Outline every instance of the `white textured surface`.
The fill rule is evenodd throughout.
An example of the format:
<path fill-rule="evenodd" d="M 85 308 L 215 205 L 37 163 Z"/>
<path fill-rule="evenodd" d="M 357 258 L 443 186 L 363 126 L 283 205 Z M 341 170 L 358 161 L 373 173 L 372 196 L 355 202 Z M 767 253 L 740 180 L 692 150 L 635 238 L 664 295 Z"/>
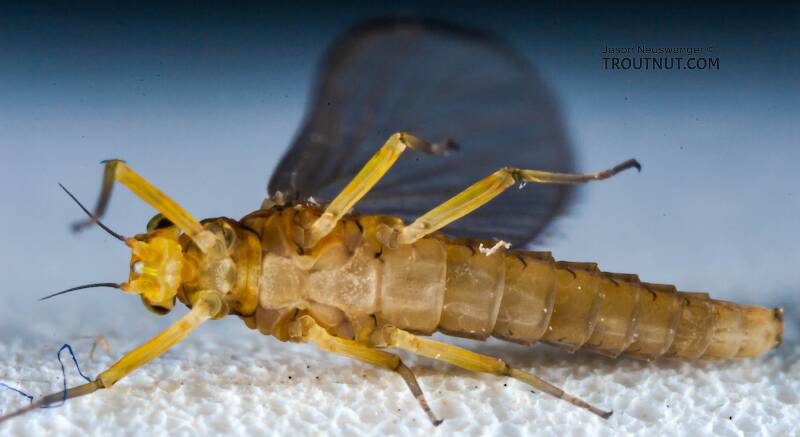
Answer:
<path fill-rule="evenodd" d="M 789 320 L 789 341 L 776 352 L 753 360 L 715 364 L 658 363 L 649 364 L 631 360 L 613 360 L 587 354 L 570 355 L 544 345 L 529 349 L 497 342 L 479 344 L 465 340 L 457 343 L 506 358 L 513 365 L 536 370 L 539 375 L 596 404 L 616 411 L 606 422 L 561 401 L 531 392 L 520 383 L 488 375 L 479 375 L 404 354 L 407 363 L 415 370 L 434 410 L 446 421 L 434 430 L 398 376 L 316 350 L 313 346 L 283 344 L 253 332 L 233 321 L 208 323 L 177 347 L 108 390 L 73 400 L 61 408 L 36 411 L 0 426 L 2 435 L 76 435 L 91 434 L 168 435 L 255 435 L 263 433 L 413 435 L 449 435 L 453 433 L 509 435 L 587 435 L 616 435 L 621 432 L 645 435 L 694 435 L 698 432 L 725 435 L 795 435 L 800 416 L 800 347 L 795 340 L 796 321 Z M 134 321 L 126 327 L 142 334 L 108 335 L 113 357 L 99 349 L 94 361 L 89 359 L 90 341 L 75 338 L 57 339 L 21 329 L 14 337 L 38 339 L 27 344 L 20 340 L 0 344 L 0 380 L 37 395 L 60 389 L 61 377 L 55 354 L 62 341 L 70 341 L 77 350 L 84 372 L 93 377 L 121 353 L 137 344 L 133 337 L 147 338 L 156 332 L 152 327 L 139 329 L 140 322 Z M 0 391 L 0 410 L 4 411 L 25 405 L 26 399 L 10 391 Z M 72 367 L 67 373 L 71 385 L 82 381 Z"/>

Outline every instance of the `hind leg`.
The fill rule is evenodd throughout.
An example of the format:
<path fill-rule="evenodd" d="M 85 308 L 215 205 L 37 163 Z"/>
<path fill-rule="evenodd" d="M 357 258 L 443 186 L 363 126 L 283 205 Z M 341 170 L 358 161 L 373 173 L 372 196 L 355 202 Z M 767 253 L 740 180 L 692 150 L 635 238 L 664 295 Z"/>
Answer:
<path fill-rule="evenodd" d="M 502 359 L 480 354 L 458 347 L 430 339 L 418 337 L 406 331 L 390 326 L 385 326 L 382 332 L 386 347 L 393 348 L 405 349 L 426 357 L 449 363 L 468 370 L 510 377 L 525 383 L 536 389 L 568 402 L 576 406 L 587 410 L 605 419 L 611 416 L 612 412 L 603 410 L 567 393 L 563 390 L 532 374 L 508 366 Z"/>
<path fill-rule="evenodd" d="M 392 246 L 398 244 L 410 244 L 483 206 L 509 188 L 519 183 L 564 184 L 577 184 L 606 179 L 630 168 L 641 169 L 641 165 L 635 160 L 631 159 L 606 170 L 593 173 L 559 173 L 535 170 L 506 167 L 496 171 L 425 214 L 387 238 L 383 243 Z"/>

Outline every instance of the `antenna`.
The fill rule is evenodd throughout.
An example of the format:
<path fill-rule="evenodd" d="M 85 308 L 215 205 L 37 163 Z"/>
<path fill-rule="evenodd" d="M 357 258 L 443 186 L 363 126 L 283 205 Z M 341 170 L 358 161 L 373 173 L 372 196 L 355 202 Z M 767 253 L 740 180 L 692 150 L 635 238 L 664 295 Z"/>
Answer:
<path fill-rule="evenodd" d="M 108 233 L 112 236 L 121 241 L 126 243 L 126 238 L 119 234 L 113 231 L 105 225 L 96 217 L 84 207 L 72 193 L 63 185 L 59 182 L 59 186 L 65 191 L 68 196 L 74 200 L 83 211 L 88 215 L 91 220 Z"/>
<path fill-rule="evenodd" d="M 121 289 L 121 285 L 116 283 L 95 283 L 91 284 L 88 284 L 75 287 L 64 290 L 41 298 L 38 300 L 41 301 L 67 293 L 83 289 L 92 288 L 107 287 L 112 288 Z"/>

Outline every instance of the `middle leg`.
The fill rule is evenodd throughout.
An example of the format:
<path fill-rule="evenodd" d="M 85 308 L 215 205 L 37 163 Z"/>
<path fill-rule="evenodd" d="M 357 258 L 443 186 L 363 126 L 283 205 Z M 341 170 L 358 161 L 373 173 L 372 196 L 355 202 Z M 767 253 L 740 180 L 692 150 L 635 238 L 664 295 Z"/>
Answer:
<path fill-rule="evenodd" d="M 328 205 L 323 213 L 312 225 L 305 238 L 304 247 L 310 248 L 331 232 L 338 221 L 362 198 L 366 195 L 369 191 L 386 173 L 394 164 L 401 154 L 407 149 L 428 154 L 443 155 L 448 149 L 457 147 L 452 143 L 429 143 L 408 133 L 399 132 L 390 136 L 386 142 L 364 166 L 351 181 Z"/>
<path fill-rule="evenodd" d="M 297 319 L 291 328 L 290 336 L 296 341 L 311 342 L 323 350 L 336 353 L 398 373 L 403 379 L 434 426 L 440 425 L 443 421 L 437 418 L 430 408 L 413 372 L 396 355 L 370 347 L 356 341 L 336 337 L 330 334 L 323 328 L 310 316 L 304 315 Z"/>

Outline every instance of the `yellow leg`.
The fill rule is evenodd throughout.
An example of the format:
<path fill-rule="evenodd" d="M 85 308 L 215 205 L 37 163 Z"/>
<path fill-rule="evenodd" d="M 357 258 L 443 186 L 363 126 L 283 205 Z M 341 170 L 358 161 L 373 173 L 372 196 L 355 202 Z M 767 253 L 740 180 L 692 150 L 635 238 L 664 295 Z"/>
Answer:
<path fill-rule="evenodd" d="M 420 152 L 439 155 L 444 153 L 448 148 L 454 146 L 448 143 L 444 144 L 431 144 L 407 133 L 400 132 L 392 135 L 381 148 L 364 166 L 349 184 L 336 197 L 326 208 L 324 212 L 312 225 L 307 234 L 304 244 L 307 248 L 312 247 L 329 233 L 344 214 L 354 207 L 357 202 L 366 195 L 371 188 L 381 179 L 397 160 L 401 153 L 408 149 Z"/>
<path fill-rule="evenodd" d="M 193 330 L 208 319 L 219 316 L 221 312 L 227 311 L 222 296 L 215 292 L 202 292 L 201 296 L 196 302 L 191 311 L 174 324 L 158 335 L 127 354 L 108 369 L 103 372 L 92 382 L 70 388 L 65 392 L 58 392 L 45 396 L 22 409 L 0 416 L 0 422 L 4 421 L 32 410 L 68 399 L 88 394 L 97 390 L 110 387 L 126 375 L 157 357 L 184 338 Z"/>
<path fill-rule="evenodd" d="M 510 187 L 518 183 L 569 184 L 575 184 L 606 179 L 622 171 L 633 167 L 640 169 L 640 164 L 634 160 L 628 160 L 610 169 L 599 172 L 574 174 L 568 173 L 559 173 L 513 168 L 503 168 L 473 185 L 417 219 L 411 224 L 403 228 L 396 236 L 398 244 L 410 244 L 427 235 L 466 215 L 485 204 Z"/>
<path fill-rule="evenodd" d="M 420 355 L 449 363 L 468 370 L 511 377 L 527 384 L 534 388 L 587 410 L 605 419 L 611 416 L 612 412 L 602 410 L 565 392 L 561 389 L 529 373 L 510 367 L 501 359 L 472 352 L 468 350 L 433 340 L 418 337 L 406 331 L 390 326 L 385 326 L 382 333 L 387 347 L 405 349 Z"/>
<path fill-rule="evenodd" d="M 292 329 L 292 336 L 294 341 L 311 342 L 323 350 L 340 354 L 361 361 L 396 372 L 402 377 L 422 408 L 428 416 L 435 427 L 441 424 L 442 420 L 437 418 L 431 410 L 413 373 L 396 355 L 370 347 L 356 341 L 341 338 L 330 335 L 325 329 L 318 325 L 312 317 L 305 315 L 297 319 Z"/>
<path fill-rule="evenodd" d="M 121 160 L 104 161 L 105 165 L 101 192 L 94 211 L 93 216 L 98 219 L 105 213 L 113 189 L 114 181 L 122 183 L 136 195 L 163 215 L 190 237 L 204 252 L 208 252 L 217 241 L 210 232 L 206 232 L 201 224 L 189 213 L 178 204 L 145 179 L 136 173 Z M 89 220 L 74 224 L 74 229 L 78 230 L 95 221 Z"/>

